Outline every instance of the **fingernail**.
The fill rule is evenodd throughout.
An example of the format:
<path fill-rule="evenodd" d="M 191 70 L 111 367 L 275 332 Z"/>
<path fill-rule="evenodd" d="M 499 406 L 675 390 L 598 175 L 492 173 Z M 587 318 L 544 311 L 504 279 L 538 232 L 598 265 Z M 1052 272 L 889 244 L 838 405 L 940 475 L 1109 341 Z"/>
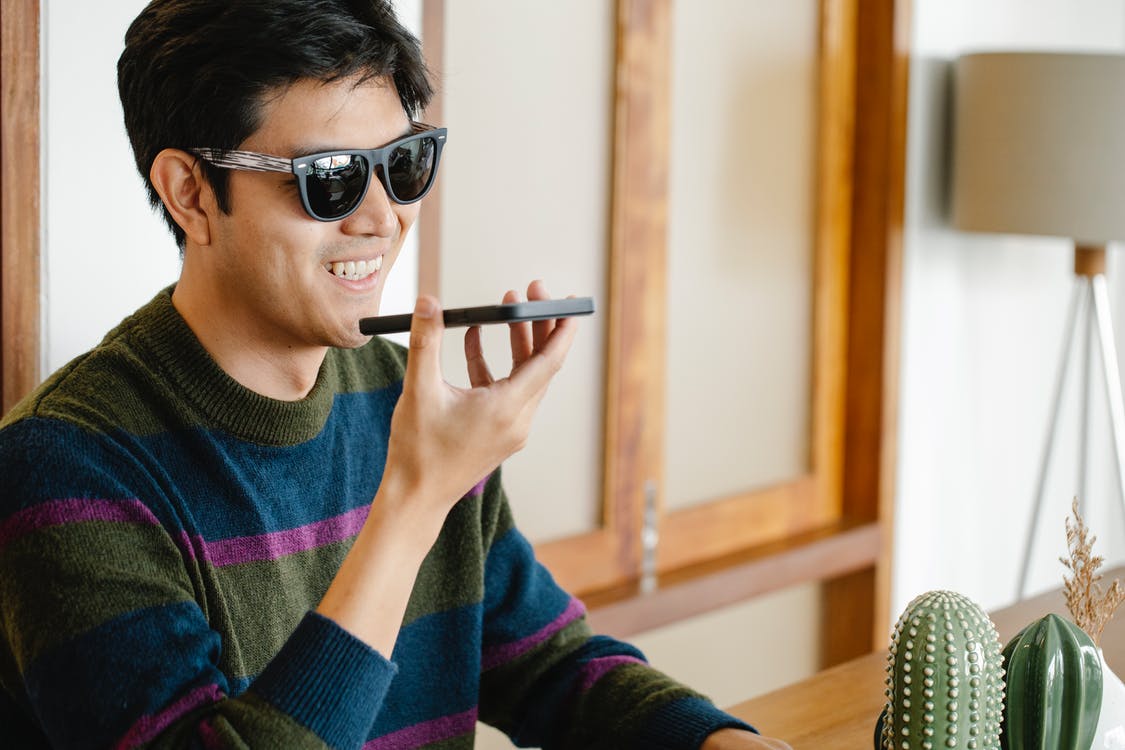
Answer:
<path fill-rule="evenodd" d="M 430 319 L 434 317 L 435 313 L 435 306 L 432 300 L 427 297 L 419 297 L 416 303 L 414 314 L 420 318 L 425 319 Z"/>

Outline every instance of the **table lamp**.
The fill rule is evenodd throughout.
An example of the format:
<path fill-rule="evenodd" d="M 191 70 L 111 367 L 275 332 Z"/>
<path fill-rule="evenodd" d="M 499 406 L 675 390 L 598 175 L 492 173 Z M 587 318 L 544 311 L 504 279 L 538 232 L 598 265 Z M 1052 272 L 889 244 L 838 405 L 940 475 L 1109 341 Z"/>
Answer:
<path fill-rule="evenodd" d="M 1125 239 L 1125 55 L 1084 53 L 1000 52 L 968 54 L 956 60 L 951 210 L 953 226 L 964 231 L 1059 236 L 1074 241 L 1074 285 L 1031 521 L 1016 596 L 1023 597 L 1068 370 L 1078 336 L 1083 339 L 1080 429 L 1078 498 L 1084 502 L 1093 339 L 1098 341 L 1104 386 L 1109 405 L 1118 487 L 1125 508 L 1125 415 L 1105 276 L 1106 242 Z"/>

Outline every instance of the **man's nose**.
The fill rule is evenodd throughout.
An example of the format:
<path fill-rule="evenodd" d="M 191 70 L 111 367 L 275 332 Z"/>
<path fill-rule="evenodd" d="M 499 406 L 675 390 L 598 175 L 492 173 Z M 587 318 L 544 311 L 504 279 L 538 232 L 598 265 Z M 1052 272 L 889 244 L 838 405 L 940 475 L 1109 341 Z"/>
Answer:
<path fill-rule="evenodd" d="M 392 203 L 378 174 L 372 176 L 371 183 L 361 203 L 354 213 L 344 219 L 342 229 L 347 233 L 389 237 L 393 235 L 398 222 Z"/>

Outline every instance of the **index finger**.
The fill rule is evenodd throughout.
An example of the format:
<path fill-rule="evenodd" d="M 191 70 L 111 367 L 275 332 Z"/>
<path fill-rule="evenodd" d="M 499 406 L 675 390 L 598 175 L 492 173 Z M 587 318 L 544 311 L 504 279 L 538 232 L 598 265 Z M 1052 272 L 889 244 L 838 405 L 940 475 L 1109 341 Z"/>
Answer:
<path fill-rule="evenodd" d="M 444 329 L 441 306 L 435 298 L 421 294 L 417 299 L 411 324 L 408 354 L 404 379 L 404 387 L 421 392 L 441 381 L 440 353 L 442 333 Z"/>

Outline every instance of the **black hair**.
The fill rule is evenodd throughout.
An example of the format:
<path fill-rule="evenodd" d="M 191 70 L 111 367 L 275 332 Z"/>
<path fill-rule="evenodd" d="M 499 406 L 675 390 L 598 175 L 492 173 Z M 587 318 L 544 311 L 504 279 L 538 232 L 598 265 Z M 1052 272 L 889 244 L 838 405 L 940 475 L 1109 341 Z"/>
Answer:
<path fill-rule="evenodd" d="M 155 157 L 164 148 L 201 148 L 234 149 L 259 128 L 264 97 L 304 78 L 329 82 L 356 77 L 361 81 L 386 77 L 393 81 L 406 114 L 412 118 L 427 105 L 433 91 L 418 40 L 398 21 L 390 0 L 153 0 L 130 25 L 118 64 L 118 85 L 127 132 L 153 208 L 159 206 L 182 251 L 186 237 L 160 200 L 148 174 Z M 204 176 L 213 187 L 221 211 L 230 211 L 226 170 L 201 162 Z"/>

